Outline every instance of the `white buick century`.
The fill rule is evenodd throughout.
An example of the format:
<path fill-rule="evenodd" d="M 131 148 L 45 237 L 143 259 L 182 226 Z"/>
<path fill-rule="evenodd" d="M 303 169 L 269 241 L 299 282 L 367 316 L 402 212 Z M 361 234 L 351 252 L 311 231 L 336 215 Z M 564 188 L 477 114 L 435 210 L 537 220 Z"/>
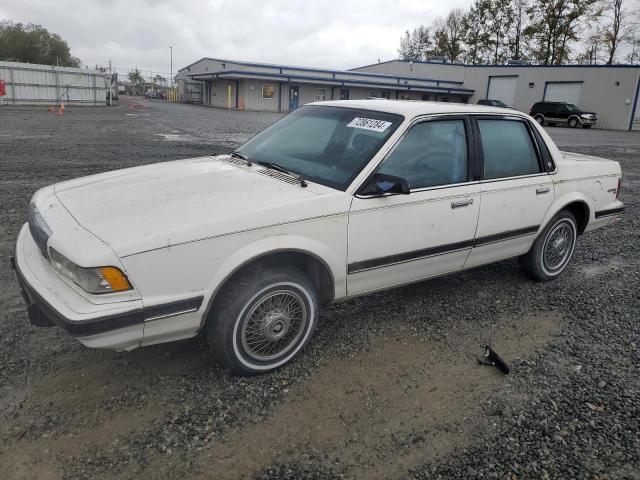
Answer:
<path fill-rule="evenodd" d="M 525 114 L 498 108 L 425 102 L 363 100 L 314 103 L 292 112 L 230 154 L 191 159 L 120 170 L 56 184 L 37 191 L 31 202 L 28 222 L 20 231 L 13 265 L 25 297 L 31 322 L 39 326 L 59 325 L 87 346 L 123 350 L 192 337 L 202 331 L 225 366 L 240 375 L 266 372 L 287 363 L 301 351 L 313 334 L 321 304 L 517 257 L 526 275 L 541 282 L 557 278 L 570 261 L 578 235 L 612 223 L 624 209 L 620 201 L 621 169 L 617 162 L 559 151 L 546 132 Z"/>

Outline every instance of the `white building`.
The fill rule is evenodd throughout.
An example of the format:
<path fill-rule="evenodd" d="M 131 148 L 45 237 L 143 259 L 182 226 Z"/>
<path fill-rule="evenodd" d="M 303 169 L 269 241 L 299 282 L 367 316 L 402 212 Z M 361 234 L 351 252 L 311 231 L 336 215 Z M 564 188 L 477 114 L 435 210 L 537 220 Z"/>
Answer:
<path fill-rule="evenodd" d="M 481 99 L 501 100 L 511 107 L 527 112 L 538 101 L 565 101 L 598 114 L 598 127 L 621 130 L 640 129 L 640 65 L 588 66 L 569 65 L 565 66 L 510 65 L 484 66 L 394 60 L 360 67 L 345 71 L 298 67 L 208 58 L 204 58 L 179 70 L 176 80 L 185 101 L 220 107 L 253 110 L 288 111 L 310 102 L 333 99 L 355 99 L 368 97 L 473 103 Z"/>

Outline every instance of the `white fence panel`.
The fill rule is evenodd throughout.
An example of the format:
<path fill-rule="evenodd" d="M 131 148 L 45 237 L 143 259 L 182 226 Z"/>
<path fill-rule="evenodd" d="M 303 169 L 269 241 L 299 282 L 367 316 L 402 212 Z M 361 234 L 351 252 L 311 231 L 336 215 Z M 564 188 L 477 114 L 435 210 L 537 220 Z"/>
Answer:
<path fill-rule="evenodd" d="M 110 87 L 109 76 L 101 71 L 85 69 L 29 64 L 13 62 L 0 62 L 0 78 L 6 83 L 6 96 L 2 97 L 0 105 L 53 104 L 65 103 L 72 105 L 106 105 L 107 94 Z"/>

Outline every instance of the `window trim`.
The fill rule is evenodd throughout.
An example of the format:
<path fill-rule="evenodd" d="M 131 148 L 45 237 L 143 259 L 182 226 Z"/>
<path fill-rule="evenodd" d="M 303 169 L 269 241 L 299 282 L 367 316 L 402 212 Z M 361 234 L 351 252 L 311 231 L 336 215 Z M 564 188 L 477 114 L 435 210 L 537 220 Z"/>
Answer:
<path fill-rule="evenodd" d="M 476 139 L 475 145 L 477 158 L 478 167 L 477 174 L 479 174 L 479 182 L 485 183 L 510 180 L 522 178 L 549 174 L 544 161 L 542 151 L 536 140 L 536 136 L 533 132 L 531 123 L 527 119 L 515 116 L 493 115 L 483 115 L 481 116 L 475 115 L 471 117 L 474 125 L 474 132 Z M 482 139 L 479 124 L 480 120 L 497 121 L 510 121 L 523 123 L 533 147 L 538 162 L 539 172 L 510 176 L 511 177 L 488 178 L 484 178 L 484 154 L 482 144 Z"/>
<path fill-rule="evenodd" d="M 411 129 L 417 125 L 422 123 L 442 121 L 449 121 L 462 120 L 465 128 L 465 135 L 467 150 L 467 179 L 462 182 L 453 183 L 423 187 L 410 188 L 410 194 L 453 187 L 468 185 L 478 183 L 478 180 L 474 178 L 474 172 L 477 162 L 475 139 L 473 132 L 473 122 L 468 114 L 440 114 L 436 115 L 421 116 L 414 118 L 385 154 L 383 158 L 375 165 L 371 172 L 355 190 L 354 196 L 360 199 L 378 198 L 381 195 L 363 195 L 358 193 L 363 186 L 376 174 L 384 163 L 406 137 Z"/>

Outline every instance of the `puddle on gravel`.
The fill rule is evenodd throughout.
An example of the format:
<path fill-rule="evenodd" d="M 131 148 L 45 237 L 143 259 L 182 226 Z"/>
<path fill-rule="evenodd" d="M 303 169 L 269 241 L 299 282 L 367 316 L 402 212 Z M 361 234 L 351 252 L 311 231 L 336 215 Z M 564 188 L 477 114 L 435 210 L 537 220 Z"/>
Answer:
<path fill-rule="evenodd" d="M 186 142 L 194 140 L 195 137 L 189 134 L 169 133 L 167 134 L 154 134 L 157 136 L 162 137 L 162 139 L 166 141 L 179 142 Z"/>
<path fill-rule="evenodd" d="M 348 478 L 395 478 L 406 474 L 409 469 L 468 443 L 470 432 L 477 425 L 481 402 L 485 401 L 496 386 L 510 380 L 496 369 L 477 365 L 475 358 L 481 339 L 489 339 L 504 359 L 525 358 L 547 342 L 560 322 L 559 316 L 552 314 L 539 314 L 521 318 L 500 318 L 491 328 L 470 332 L 452 346 L 408 336 L 408 331 L 399 331 L 397 337 L 375 337 L 368 352 L 348 359 L 334 359 L 321 369 L 302 387 L 293 389 L 270 417 L 262 423 L 249 425 L 228 434 L 225 441 L 212 444 L 198 462 L 205 478 L 228 479 L 244 478 L 268 466 L 276 459 L 282 460 L 307 452 L 318 451 L 338 460 L 346 469 Z"/>
<path fill-rule="evenodd" d="M 621 259 L 612 258 L 592 263 L 593 264 L 582 266 L 580 269 L 585 276 L 590 278 L 605 274 L 609 274 L 616 271 L 623 269 L 625 266 L 625 264 Z"/>

